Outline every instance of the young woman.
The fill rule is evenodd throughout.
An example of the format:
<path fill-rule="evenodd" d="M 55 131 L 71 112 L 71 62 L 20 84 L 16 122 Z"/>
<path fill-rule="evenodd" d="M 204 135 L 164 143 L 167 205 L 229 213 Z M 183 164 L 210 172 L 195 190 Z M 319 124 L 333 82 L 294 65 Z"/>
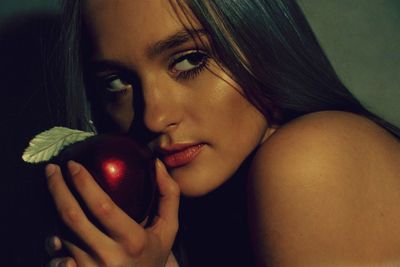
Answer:
<path fill-rule="evenodd" d="M 114 0 L 67 0 L 65 4 L 66 83 L 69 126 L 84 128 L 88 116 L 85 93 L 91 104 L 92 117 L 98 132 L 113 131 L 128 132 L 158 152 L 157 179 L 161 196 L 157 219 L 149 228 L 143 228 L 115 206 L 80 164 L 71 161 L 69 165 L 75 187 L 92 213 L 105 228 L 102 232 L 90 222 L 65 185 L 57 165 L 47 165 L 46 170 L 50 190 L 62 219 L 85 243 L 85 249 L 63 239 L 63 246 L 69 250 L 71 258 L 53 258 L 51 266 L 106 266 L 153 266 L 176 265 L 173 254 L 181 266 L 389 266 L 400 263 L 400 131 L 364 108 L 340 82 L 321 49 L 295 1 L 291 0 L 213 1 L 189 0 L 118 1 Z M 60 239 L 54 239 L 55 246 L 59 247 Z"/>

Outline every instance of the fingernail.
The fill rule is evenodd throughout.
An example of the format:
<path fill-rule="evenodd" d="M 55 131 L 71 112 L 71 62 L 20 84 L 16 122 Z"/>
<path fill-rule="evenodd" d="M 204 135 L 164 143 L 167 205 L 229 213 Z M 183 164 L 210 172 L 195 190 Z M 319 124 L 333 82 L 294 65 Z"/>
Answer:
<path fill-rule="evenodd" d="M 45 173 L 47 177 L 49 177 L 53 175 L 55 173 L 56 169 L 56 165 L 54 164 L 49 164 L 47 165 L 46 165 L 45 169 Z"/>
<path fill-rule="evenodd" d="M 51 254 L 60 249 L 61 249 L 61 245 L 62 246 L 60 238 L 56 237 L 58 236 L 53 236 L 48 238 L 47 238 L 45 243 L 46 247 L 46 250 Z"/>
<path fill-rule="evenodd" d="M 81 168 L 79 164 L 74 161 L 70 160 L 71 161 L 67 161 L 69 162 L 67 163 L 70 174 L 73 175 L 77 174 L 80 170 L 80 168 Z"/>
<path fill-rule="evenodd" d="M 156 164 L 157 168 L 161 169 L 163 172 L 167 172 L 165 167 L 161 160 L 157 158 L 156 160 Z"/>

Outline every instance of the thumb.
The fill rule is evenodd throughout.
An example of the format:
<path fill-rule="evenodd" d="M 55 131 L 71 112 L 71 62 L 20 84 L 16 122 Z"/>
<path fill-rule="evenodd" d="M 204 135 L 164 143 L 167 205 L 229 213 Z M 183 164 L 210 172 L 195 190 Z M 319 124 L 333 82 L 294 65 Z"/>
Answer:
<path fill-rule="evenodd" d="M 160 195 L 159 202 L 158 217 L 155 223 L 151 228 L 156 231 L 160 231 L 160 237 L 165 238 L 168 240 L 173 240 L 178 229 L 178 216 L 180 193 L 179 185 L 172 178 L 167 171 L 163 163 L 158 159 L 156 161 L 156 178 Z"/>

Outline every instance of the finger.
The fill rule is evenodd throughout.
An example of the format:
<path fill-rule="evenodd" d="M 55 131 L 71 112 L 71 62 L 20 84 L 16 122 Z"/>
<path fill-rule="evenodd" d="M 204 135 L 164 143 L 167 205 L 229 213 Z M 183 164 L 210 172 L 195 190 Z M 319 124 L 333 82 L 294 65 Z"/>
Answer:
<path fill-rule="evenodd" d="M 134 240 L 139 241 L 144 240 L 145 236 L 145 233 L 142 226 L 137 223 L 115 204 L 110 197 L 106 194 L 89 173 L 82 165 L 73 161 L 68 162 L 68 167 L 73 174 L 72 177 L 73 182 L 78 192 L 91 212 L 102 225 L 110 236 L 114 239 L 120 241 L 129 242 L 134 247 Z"/>
<path fill-rule="evenodd" d="M 164 238 L 164 240 L 173 241 L 174 238 L 178 229 L 178 215 L 180 194 L 180 190 L 178 184 L 171 178 L 166 169 L 163 163 L 158 159 L 156 161 L 156 177 L 160 195 L 158 217 L 154 225 L 150 229 L 154 230 L 159 232 L 161 238 Z"/>
<path fill-rule="evenodd" d="M 111 247 L 114 243 L 108 236 L 103 233 L 90 222 L 82 210 L 77 201 L 68 188 L 62 176 L 60 168 L 56 165 L 50 164 L 46 166 L 46 174 L 48 178 L 48 188 L 54 200 L 57 209 L 65 224 L 83 240 L 89 247 L 95 251 L 99 251 L 102 249 Z"/>
<path fill-rule="evenodd" d="M 63 257 L 65 258 L 57 258 L 53 259 L 49 262 L 48 267 L 77 267 L 77 265 L 73 258 L 67 257 Z"/>
<path fill-rule="evenodd" d="M 177 261 L 173 253 L 171 251 L 168 257 L 167 261 L 165 265 L 165 267 L 174 267 L 179 266 Z"/>
<path fill-rule="evenodd" d="M 47 238 L 45 242 L 45 248 L 47 252 L 50 256 L 54 255 L 54 254 L 62 249 L 62 243 L 59 237 L 57 236 L 52 236 L 48 238 Z"/>
<path fill-rule="evenodd" d="M 77 246 L 70 242 L 63 239 L 63 243 L 67 249 L 71 254 L 73 257 L 72 261 L 74 265 L 70 266 L 77 266 L 82 267 L 80 266 L 87 267 L 94 267 L 98 266 L 93 258 L 86 252 Z"/>

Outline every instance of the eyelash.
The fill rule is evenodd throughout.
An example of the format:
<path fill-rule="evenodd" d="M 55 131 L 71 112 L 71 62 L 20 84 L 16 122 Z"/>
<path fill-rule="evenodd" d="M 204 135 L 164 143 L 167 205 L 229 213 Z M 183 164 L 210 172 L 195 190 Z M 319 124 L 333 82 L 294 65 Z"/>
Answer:
<path fill-rule="evenodd" d="M 170 61 L 172 62 L 168 64 L 168 69 L 173 76 L 176 80 L 181 81 L 193 79 L 199 75 L 204 69 L 208 67 L 210 57 L 208 55 L 205 51 L 197 50 L 191 50 L 175 55 Z M 112 102 L 119 98 L 124 96 L 127 92 L 129 85 L 133 86 L 125 76 L 117 73 L 114 73 L 107 76 L 100 78 L 100 85 L 104 88 L 103 92 L 105 93 L 107 99 Z M 189 70 L 185 71 L 175 71 L 173 70 L 176 65 L 184 61 L 189 59 L 195 56 L 200 56 L 199 62 L 196 66 Z M 111 88 L 111 83 L 117 80 L 121 80 L 121 82 L 126 83 L 126 88 L 121 90 L 110 90 L 106 88 Z"/>
<path fill-rule="evenodd" d="M 103 77 L 98 80 L 98 86 L 102 89 L 101 91 L 106 100 L 110 102 L 114 102 L 121 98 L 128 93 L 128 89 L 131 84 L 127 81 L 129 80 L 124 77 L 124 75 L 116 74 L 110 74 L 109 76 Z M 120 80 L 121 83 L 124 87 L 119 90 L 115 90 L 107 89 L 112 87 L 112 82 L 117 82 L 115 81 Z"/>
<path fill-rule="evenodd" d="M 208 67 L 209 59 L 210 59 L 207 53 L 203 51 L 199 50 L 193 50 L 182 53 L 179 54 L 173 58 L 171 63 L 167 66 L 170 71 L 174 76 L 176 80 L 189 80 L 194 78 L 198 76 L 204 69 Z M 182 71 L 177 73 L 173 73 L 173 68 L 179 63 L 184 61 L 185 60 L 189 60 L 187 59 L 191 56 L 201 56 L 201 58 L 197 66 L 191 69 L 186 71 Z"/>

